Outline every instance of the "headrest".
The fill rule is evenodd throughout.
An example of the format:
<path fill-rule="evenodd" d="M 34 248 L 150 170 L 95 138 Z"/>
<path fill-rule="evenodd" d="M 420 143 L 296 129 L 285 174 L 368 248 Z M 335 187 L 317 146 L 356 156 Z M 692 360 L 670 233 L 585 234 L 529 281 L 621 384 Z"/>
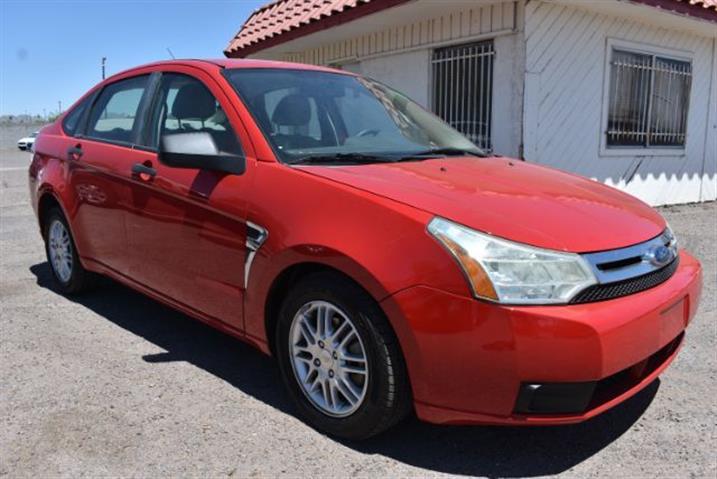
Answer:
<path fill-rule="evenodd" d="M 182 119 L 188 118 L 205 120 L 212 116 L 216 111 L 216 104 L 215 99 L 211 93 L 202 85 L 194 83 L 190 83 L 180 88 L 175 98 L 172 108 L 172 114 L 175 118 Z"/>
<path fill-rule="evenodd" d="M 285 97 L 278 103 L 272 115 L 272 123 L 281 126 L 303 126 L 309 123 L 311 116 L 311 108 L 308 99 L 304 96 L 296 94 L 292 94 Z"/>

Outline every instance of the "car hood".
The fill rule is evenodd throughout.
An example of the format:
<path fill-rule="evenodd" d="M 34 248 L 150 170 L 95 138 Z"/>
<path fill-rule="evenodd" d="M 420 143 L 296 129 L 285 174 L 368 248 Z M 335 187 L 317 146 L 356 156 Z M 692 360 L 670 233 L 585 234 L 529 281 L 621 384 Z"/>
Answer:
<path fill-rule="evenodd" d="M 481 231 L 515 241 L 545 248 L 575 252 L 592 252 L 619 248 L 645 241 L 659 235 L 666 226 L 664 219 L 653 209 L 636 198 L 592 180 L 542 166 L 503 158 L 452 157 L 422 161 L 381 164 L 337 166 L 301 166 L 304 171 L 403 203 Z"/>

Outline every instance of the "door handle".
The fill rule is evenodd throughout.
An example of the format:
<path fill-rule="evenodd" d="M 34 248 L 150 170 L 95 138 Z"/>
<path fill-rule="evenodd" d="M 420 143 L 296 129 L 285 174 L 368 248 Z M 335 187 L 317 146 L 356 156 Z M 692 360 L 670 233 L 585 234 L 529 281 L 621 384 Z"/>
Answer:
<path fill-rule="evenodd" d="M 144 181 L 148 181 L 152 179 L 156 176 L 156 170 L 152 167 L 142 163 L 135 163 L 132 167 L 132 174 L 140 179 Z"/>
<path fill-rule="evenodd" d="M 76 144 L 78 145 L 70 147 L 67 150 L 68 160 L 72 161 L 76 161 L 80 159 L 83 154 L 83 151 L 80 144 Z"/>

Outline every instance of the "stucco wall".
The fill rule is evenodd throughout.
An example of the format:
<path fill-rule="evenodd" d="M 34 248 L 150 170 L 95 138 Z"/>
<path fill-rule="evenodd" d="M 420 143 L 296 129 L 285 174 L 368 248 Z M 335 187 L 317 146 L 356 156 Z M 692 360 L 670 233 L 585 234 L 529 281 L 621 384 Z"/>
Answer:
<path fill-rule="evenodd" d="M 522 124 L 524 76 L 524 65 L 523 32 L 519 31 L 514 34 L 496 37 L 494 41 L 495 56 L 494 63 L 492 132 L 493 136 L 492 140 L 494 153 L 516 158 L 523 156 L 521 150 L 523 129 Z"/>
<path fill-rule="evenodd" d="M 654 27 L 648 24 L 571 7 L 536 1 L 527 3 L 525 28 L 526 42 L 526 66 L 524 136 L 526 159 L 592 177 L 626 191 L 653 205 L 715 200 L 717 188 L 717 161 L 715 157 L 715 119 L 708 123 L 708 111 L 715 118 L 715 82 L 714 39 L 680 31 Z M 693 76 L 685 151 L 663 156 L 642 155 L 608 156 L 600 147 L 603 132 L 605 73 L 609 39 L 633 42 L 649 48 L 667 48 L 692 58 Z"/>
<path fill-rule="evenodd" d="M 294 41 L 261 51 L 252 57 L 267 58 L 280 58 L 287 61 L 324 65 L 337 64 L 416 50 L 433 48 L 453 43 L 484 39 L 489 36 L 514 31 L 522 8 L 520 0 L 415 0 L 379 13 L 360 18 L 344 25 L 326 29 Z"/>
<path fill-rule="evenodd" d="M 430 107 L 429 86 L 430 62 L 431 51 L 427 49 L 372 58 L 360 61 L 360 70 L 361 74 L 378 80 L 405 94 L 423 106 Z"/>
<path fill-rule="evenodd" d="M 518 47 L 522 40 L 522 34 L 500 35 L 494 39 L 495 53 L 494 61 L 493 100 L 493 151 L 499 154 L 512 157 L 520 156 L 521 133 L 523 60 Z M 404 93 L 425 107 L 430 108 L 431 96 L 431 63 L 432 49 L 424 49 L 402 53 L 399 53 L 366 59 L 351 65 L 351 70 L 376 79 Z"/>
<path fill-rule="evenodd" d="M 700 195 L 701 201 L 717 199 L 717 176 L 714 171 L 717 170 L 717 38 L 713 38 L 712 76 L 708 118 L 706 126 L 707 136 L 705 140 L 705 158 Z"/>

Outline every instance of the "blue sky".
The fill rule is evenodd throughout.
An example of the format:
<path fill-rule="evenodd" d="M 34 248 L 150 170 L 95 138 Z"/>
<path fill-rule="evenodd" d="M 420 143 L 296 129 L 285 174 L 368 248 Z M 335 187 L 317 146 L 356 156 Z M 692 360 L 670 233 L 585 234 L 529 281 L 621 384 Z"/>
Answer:
<path fill-rule="evenodd" d="M 0 114 L 43 114 L 57 111 L 60 100 L 64 110 L 101 79 L 100 58 L 107 57 L 107 75 L 141 64 L 169 58 L 168 47 L 179 58 L 217 58 L 251 12 L 268 0 L 15 0 L 0 0 Z"/>

